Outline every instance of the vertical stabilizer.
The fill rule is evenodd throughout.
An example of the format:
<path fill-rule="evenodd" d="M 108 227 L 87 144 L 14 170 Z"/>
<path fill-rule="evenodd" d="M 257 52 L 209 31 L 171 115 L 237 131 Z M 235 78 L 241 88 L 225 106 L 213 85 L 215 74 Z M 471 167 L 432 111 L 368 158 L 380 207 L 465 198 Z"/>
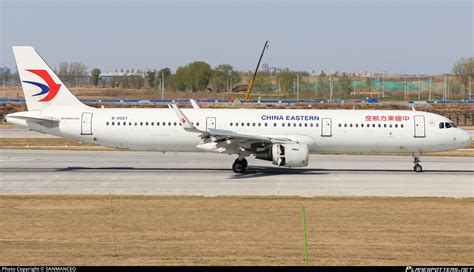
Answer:
<path fill-rule="evenodd" d="M 28 110 L 30 111 L 37 110 L 41 110 L 47 107 L 66 107 L 70 108 L 85 107 L 68 89 L 40 56 L 33 47 L 27 46 L 14 46 L 13 50 Z"/>

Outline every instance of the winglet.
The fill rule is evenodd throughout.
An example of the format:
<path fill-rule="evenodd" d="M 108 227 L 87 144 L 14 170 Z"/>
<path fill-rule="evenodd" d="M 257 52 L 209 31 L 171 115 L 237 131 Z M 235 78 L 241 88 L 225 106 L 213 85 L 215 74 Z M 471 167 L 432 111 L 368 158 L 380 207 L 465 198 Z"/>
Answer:
<path fill-rule="evenodd" d="M 195 109 L 200 109 L 200 107 L 194 99 L 190 99 L 190 102 L 194 110 Z"/>
<path fill-rule="evenodd" d="M 171 104 L 172 109 L 174 110 L 177 115 L 179 120 L 182 125 L 183 129 L 189 132 L 194 132 L 200 133 L 204 132 L 200 130 L 195 127 L 184 114 L 179 107 L 175 104 Z"/>

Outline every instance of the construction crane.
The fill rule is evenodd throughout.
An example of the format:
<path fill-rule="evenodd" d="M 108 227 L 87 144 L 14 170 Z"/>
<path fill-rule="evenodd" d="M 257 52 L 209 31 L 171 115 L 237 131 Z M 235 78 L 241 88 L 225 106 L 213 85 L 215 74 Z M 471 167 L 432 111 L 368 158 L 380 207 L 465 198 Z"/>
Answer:
<path fill-rule="evenodd" d="M 251 92 L 254 85 L 254 83 L 259 67 L 263 56 L 265 51 L 268 47 L 268 43 L 269 41 L 267 39 L 264 46 L 257 64 L 255 71 L 251 80 L 249 84 L 249 86 L 246 93 L 245 102 L 250 102 L 251 100 Z"/>

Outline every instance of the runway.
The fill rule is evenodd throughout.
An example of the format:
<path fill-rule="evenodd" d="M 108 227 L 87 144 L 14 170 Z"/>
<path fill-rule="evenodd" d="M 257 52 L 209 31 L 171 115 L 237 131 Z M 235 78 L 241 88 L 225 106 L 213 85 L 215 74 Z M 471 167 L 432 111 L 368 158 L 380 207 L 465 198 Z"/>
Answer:
<path fill-rule="evenodd" d="M 429 196 L 452 197 L 473 197 L 474 173 L 474 158 L 454 157 L 423 157 L 421 162 L 426 172 L 420 173 L 413 172 L 411 158 L 407 156 L 310 155 L 310 164 L 307 168 L 289 169 L 274 167 L 268 162 L 249 158 L 249 168 L 245 174 L 234 174 L 230 169 L 234 156 L 204 153 L 169 153 L 110 151 L 47 151 L 25 150 L 1 150 L 0 169 L 0 194 L 117 194 L 140 195 L 199 195 L 203 196 L 240 195 L 330 196 Z"/>

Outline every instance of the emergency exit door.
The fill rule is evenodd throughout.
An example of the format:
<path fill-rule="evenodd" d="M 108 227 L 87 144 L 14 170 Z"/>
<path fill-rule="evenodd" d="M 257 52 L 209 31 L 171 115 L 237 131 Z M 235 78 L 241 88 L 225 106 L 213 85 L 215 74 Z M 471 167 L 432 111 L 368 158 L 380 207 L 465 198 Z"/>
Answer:
<path fill-rule="evenodd" d="M 207 117 L 206 120 L 206 130 L 212 129 L 216 129 L 216 118 L 214 117 Z"/>
<path fill-rule="evenodd" d="M 324 118 L 322 119 L 321 130 L 321 136 L 324 137 L 331 137 L 332 135 L 332 122 L 330 118 Z"/>
<path fill-rule="evenodd" d="M 415 115 L 414 118 L 414 137 L 425 137 L 425 120 L 424 116 L 420 115 Z"/>
<path fill-rule="evenodd" d="M 93 114 L 91 113 L 83 113 L 81 119 L 81 135 L 92 135 L 92 120 Z"/>

